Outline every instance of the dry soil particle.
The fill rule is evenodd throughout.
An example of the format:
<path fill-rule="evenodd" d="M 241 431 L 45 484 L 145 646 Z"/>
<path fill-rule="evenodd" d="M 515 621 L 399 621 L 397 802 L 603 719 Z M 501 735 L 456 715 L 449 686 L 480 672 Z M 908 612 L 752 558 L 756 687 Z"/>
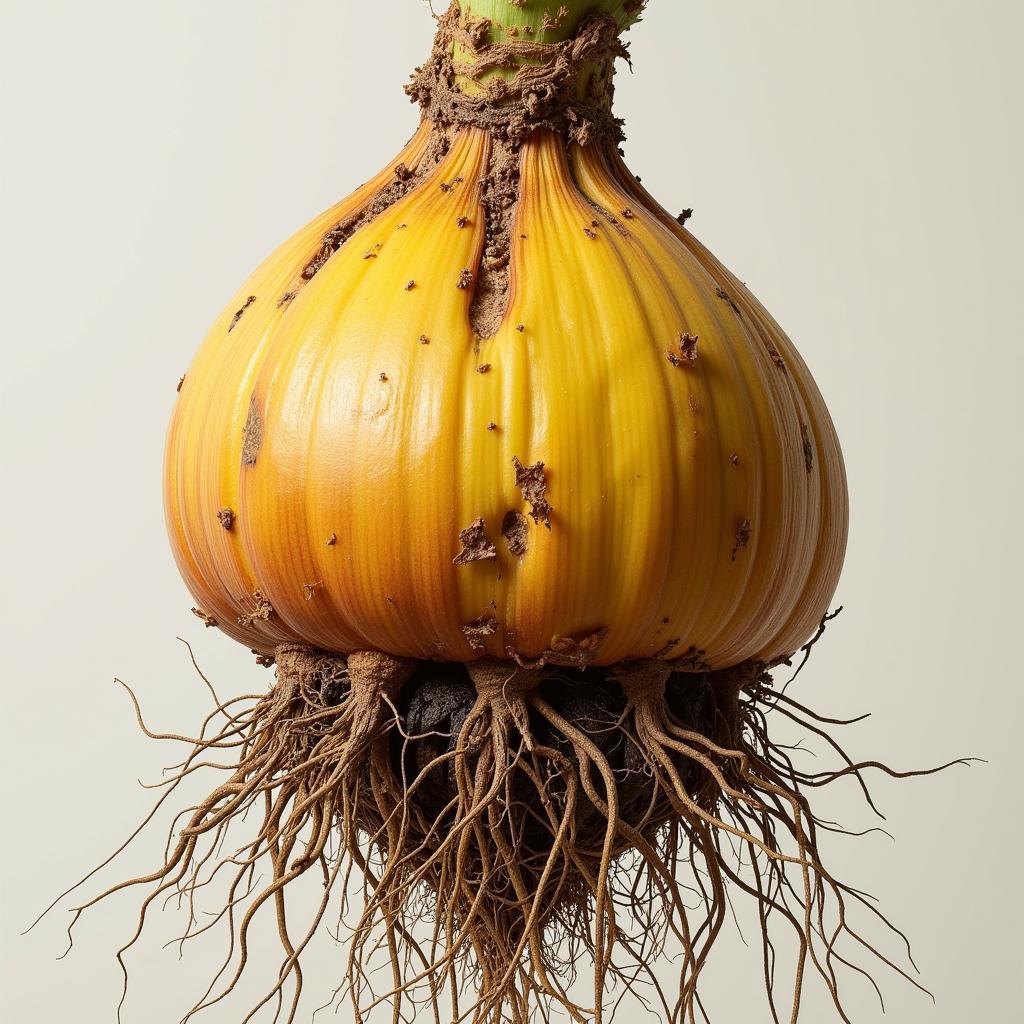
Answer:
<path fill-rule="evenodd" d="M 716 289 L 716 296 L 723 301 L 727 302 L 732 309 L 738 316 L 741 315 L 740 309 L 730 295 L 722 287 L 718 286 Z"/>
<path fill-rule="evenodd" d="M 813 470 L 813 447 L 808 428 L 806 423 L 801 422 L 800 426 L 802 439 L 802 447 L 805 463 L 805 469 L 809 475 Z"/>
<path fill-rule="evenodd" d="M 252 593 L 252 599 L 255 605 L 254 609 L 251 613 L 238 617 L 237 621 L 240 626 L 250 626 L 260 621 L 269 620 L 274 614 L 274 609 L 261 590 L 257 589 Z"/>
<path fill-rule="evenodd" d="M 394 179 L 377 191 L 360 210 L 333 226 L 322 236 L 320 247 L 303 268 L 298 285 L 311 280 L 327 262 L 361 227 L 371 222 L 406 195 L 436 167 L 447 153 L 450 146 L 449 134 L 442 129 L 433 133 L 427 150 L 412 170 L 402 162 L 394 167 Z M 285 294 L 279 302 L 279 306 L 287 304 L 298 293 L 295 287 Z"/>
<path fill-rule="evenodd" d="M 681 333 L 677 341 L 678 352 L 671 350 L 667 351 L 667 357 L 673 366 L 680 367 L 694 363 L 697 358 L 697 351 L 698 337 L 688 333 Z"/>
<path fill-rule="evenodd" d="M 693 215 L 693 208 L 687 208 L 677 215 L 676 220 L 681 226 L 685 226 L 687 222 Z"/>
<path fill-rule="evenodd" d="M 185 375 L 182 375 L 177 383 L 176 392 L 180 393 L 184 384 L 186 378 Z"/>
<path fill-rule="evenodd" d="M 217 511 L 217 517 L 223 529 L 230 531 L 233 527 L 235 516 L 232 508 L 224 507 Z"/>
<path fill-rule="evenodd" d="M 228 327 L 228 334 L 232 331 L 247 310 L 256 300 L 256 295 L 250 295 L 242 306 L 235 313 Z"/>
<path fill-rule="evenodd" d="M 740 523 L 735 532 L 735 543 L 731 553 L 731 560 L 735 561 L 738 552 L 748 546 L 752 535 L 752 525 L 750 520 L 745 518 Z"/>
<path fill-rule="evenodd" d="M 667 659 L 670 654 L 681 642 L 681 638 L 676 637 L 667 641 L 652 657 L 657 660 L 662 660 Z"/>
<path fill-rule="evenodd" d="M 486 649 L 486 640 L 497 632 L 499 624 L 493 613 L 486 613 L 466 625 L 462 626 L 462 631 L 470 647 L 475 651 L 482 651 Z"/>
<path fill-rule="evenodd" d="M 336 532 L 332 532 L 326 542 L 326 546 L 335 546 L 337 543 L 337 537 Z"/>
<path fill-rule="evenodd" d="M 254 394 L 250 400 L 249 409 L 243 431 L 242 461 L 246 465 L 251 466 L 255 464 L 263 440 L 263 421 L 256 397 Z"/>
<path fill-rule="evenodd" d="M 497 560 L 497 550 L 494 544 L 485 535 L 486 523 L 482 517 L 478 517 L 470 526 L 460 532 L 459 537 L 462 549 L 453 559 L 453 564 L 458 567 L 472 562 L 493 560 Z"/>
<path fill-rule="evenodd" d="M 467 269 L 463 269 L 460 273 L 456 285 L 459 290 L 468 290 L 473 283 L 474 277 L 473 272 Z"/>
<path fill-rule="evenodd" d="M 536 524 L 543 523 L 546 528 L 551 529 L 550 516 L 552 509 L 546 498 L 547 482 L 544 473 L 545 464 L 540 461 L 529 467 L 524 466 L 517 456 L 513 456 L 516 487 L 520 490 L 524 499 L 531 504 L 530 516 Z"/>
<path fill-rule="evenodd" d="M 205 627 L 209 628 L 218 626 L 218 624 L 214 617 L 197 607 L 192 607 L 191 612 L 202 621 Z"/>
<path fill-rule="evenodd" d="M 510 510 L 504 517 L 501 528 L 501 532 L 510 553 L 516 557 L 522 557 L 526 554 L 528 547 L 528 525 L 526 517 L 520 512 L 516 510 Z"/>

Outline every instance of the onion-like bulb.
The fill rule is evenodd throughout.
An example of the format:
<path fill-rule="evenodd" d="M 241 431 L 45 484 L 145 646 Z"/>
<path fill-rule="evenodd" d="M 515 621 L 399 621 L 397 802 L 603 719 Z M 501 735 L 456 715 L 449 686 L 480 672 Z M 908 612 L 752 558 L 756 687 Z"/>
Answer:
<path fill-rule="evenodd" d="M 414 139 L 379 175 L 292 237 L 247 280 L 218 319 L 184 379 L 170 431 L 166 463 L 166 514 L 177 562 L 202 612 L 233 637 L 264 654 L 294 641 L 339 654 L 368 648 L 411 658 L 469 661 L 482 656 L 531 660 L 558 655 L 603 665 L 650 656 L 719 668 L 793 653 L 820 622 L 837 583 L 845 548 L 847 504 L 843 463 L 832 423 L 813 379 L 792 344 L 745 286 L 639 186 L 617 152 L 615 132 L 597 109 L 605 79 L 591 71 L 585 109 L 544 107 L 499 127 L 469 113 L 494 109 L 436 81 L 474 82 L 463 64 L 445 79 L 434 59 L 413 86 L 426 115 Z M 590 63 L 609 65 L 617 43 L 615 22 L 599 20 L 565 45 L 588 46 Z M 462 14 L 443 25 L 464 53 L 481 34 L 474 15 Z M 519 35 L 485 45 L 477 61 L 492 67 L 495 46 L 521 45 L 519 61 L 539 48 Z M 567 94 L 539 73 L 535 95 Z"/>
<path fill-rule="evenodd" d="M 208 718 L 170 788 L 230 750 L 239 758 L 172 835 L 164 868 L 133 882 L 155 883 L 142 911 L 175 886 L 194 898 L 219 871 L 234 872 L 226 905 L 213 916 L 233 933 L 221 979 L 229 992 L 246 966 L 248 927 L 261 906 L 275 906 L 285 956 L 270 999 L 296 1019 L 303 978 L 297 960 L 353 864 L 365 872 L 365 904 L 354 921 L 344 977 L 358 1019 L 377 1005 L 479 1023 L 525 1022 L 539 1005 L 558 1004 L 573 1021 L 602 1023 L 607 981 L 631 986 L 670 937 L 682 948 L 673 1022 L 698 1020 L 697 980 L 727 915 L 728 891 L 752 894 L 758 906 L 771 1008 L 775 920 L 797 933 L 791 1020 L 797 1019 L 803 975 L 815 969 L 840 1007 L 835 970 L 842 938 L 869 949 L 845 916 L 857 892 L 836 882 L 817 856 L 818 821 L 804 793 L 863 766 L 808 772 L 767 733 L 770 709 L 820 735 L 822 720 L 770 685 L 770 664 L 795 652 L 823 620 L 841 570 L 848 523 L 843 459 L 827 409 L 797 350 L 749 291 L 643 190 L 622 161 L 611 103 L 613 65 L 640 0 L 566 0 L 553 13 L 532 0 L 474 0 L 442 17 L 434 51 L 408 88 L 423 110 L 419 131 L 378 175 L 296 234 L 258 268 L 225 308 L 181 383 L 166 450 L 166 513 L 174 553 L 201 616 L 276 665 L 277 680 L 264 697 L 230 699 Z M 324 877 L 323 898 L 304 939 L 283 907 L 285 887 L 309 869 Z M 594 958 L 592 1003 L 570 991 L 578 946 Z M 253 814 L 255 838 L 235 854 L 223 851 L 228 824 Z M 375 994 L 376 966 L 386 966 L 388 992 Z M 269 881 L 253 881 L 258 861 L 270 862 Z M 212 988 L 196 1010 L 226 995 Z"/>

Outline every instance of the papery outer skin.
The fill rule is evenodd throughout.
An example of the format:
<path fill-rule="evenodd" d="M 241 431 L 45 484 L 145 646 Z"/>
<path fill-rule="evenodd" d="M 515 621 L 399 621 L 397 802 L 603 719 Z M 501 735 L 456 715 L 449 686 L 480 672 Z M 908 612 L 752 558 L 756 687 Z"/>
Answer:
<path fill-rule="evenodd" d="M 368 648 L 409 657 L 468 661 L 482 655 L 537 657 L 557 639 L 608 630 L 595 664 L 692 652 L 713 668 L 790 654 L 815 630 L 837 585 L 846 543 L 847 495 L 841 452 L 826 406 L 796 350 L 747 289 L 641 190 L 614 152 L 598 145 L 567 148 L 559 136 L 538 131 L 520 149 L 520 199 L 513 224 L 509 305 L 495 337 L 476 340 L 468 320 L 472 289 L 457 287 L 464 269 L 476 273 L 485 235 L 478 185 L 492 145 L 485 130 L 464 129 L 436 170 L 404 197 L 357 232 L 283 308 L 277 306 L 334 223 L 361 207 L 401 161 L 414 168 L 426 145 L 427 123 L 383 174 L 297 234 L 255 272 L 220 316 L 186 376 L 171 425 L 166 458 L 166 510 L 174 554 L 195 600 L 230 636 L 263 653 L 288 640 L 339 653 Z M 526 555 L 511 556 L 499 532 L 507 511 L 531 511 L 516 485 L 512 458 L 545 464 L 552 529 L 529 522 Z M 481 517 L 499 558 L 455 566 L 460 531 Z M 253 465 L 242 462 L 242 433 L 251 400 L 260 411 L 263 439 Z M 698 336 L 697 360 L 677 367 L 667 357 L 684 331 Z M 490 615 L 499 625 L 480 651 L 469 644 L 463 626 Z M 242 625 L 258 590 L 274 608 L 270 617 Z M 230 531 L 217 522 L 220 507 L 235 511 Z M 257 298 L 228 332 L 233 316 L 251 294 Z"/>

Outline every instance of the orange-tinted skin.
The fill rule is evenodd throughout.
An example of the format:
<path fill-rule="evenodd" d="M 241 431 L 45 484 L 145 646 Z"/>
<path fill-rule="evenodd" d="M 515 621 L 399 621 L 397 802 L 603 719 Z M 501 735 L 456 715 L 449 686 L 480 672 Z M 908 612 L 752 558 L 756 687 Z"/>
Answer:
<path fill-rule="evenodd" d="M 491 148 L 486 132 L 464 129 L 440 164 L 406 196 L 358 231 L 307 283 L 299 276 L 331 226 L 362 207 L 401 162 L 417 167 L 431 127 L 427 124 L 382 174 L 293 237 L 244 284 L 213 327 L 186 376 L 170 429 L 166 461 L 166 516 L 177 562 L 199 606 L 231 636 L 263 653 L 288 640 L 340 653 L 369 648 L 416 658 L 537 657 L 559 638 L 582 638 L 606 628 L 595 663 L 693 654 L 714 668 L 790 654 L 815 630 L 837 585 L 846 543 L 847 493 L 841 453 L 829 414 L 806 367 L 787 338 L 747 289 L 641 189 L 613 152 L 567 146 L 555 135 L 537 131 L 521 150 L 521 197 L 514 216 L 508 309 L 494 338 L 476 340 L 468 318 L 473 289 L 457 287 L 462 271 L 477 269 L 485 235 L 478 188 Z M 499 532 L 506 512 L 532 509 L 516 485 L 513 458 L 544 465 L 552 528 L 528 520 L 527 552 L 513 557 Z M 481 517 L 498 558 L 455 565 L 460 532 Z M 263 424 L 255 462 L 243 461 L 243 430 L 253 402 Z M 678 367 L 668 359 L 683 332 L 698 336 L 697 358 Z M 484 615 L 499 627 L 475 649 L 462 628 Z M 274 611 L 250 622 L 258 590 Z M 235 514 L 230 531 L 216 517 L 225 507 Z M 227 330 L 250 294 L 256 299 Z"/>

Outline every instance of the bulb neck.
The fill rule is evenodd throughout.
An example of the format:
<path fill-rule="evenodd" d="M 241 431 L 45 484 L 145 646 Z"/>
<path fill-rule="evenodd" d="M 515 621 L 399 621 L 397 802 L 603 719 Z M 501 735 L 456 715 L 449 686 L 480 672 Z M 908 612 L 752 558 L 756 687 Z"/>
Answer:
<path fill-rule="evenodd" d="M 615 35 L 621 34 L 640 17 L 646 0 L 520 0 L 454 0 L 449 11 L 459 29 L 452 46 L 452 60 L 458 77 L 457 86 L 469 95 L 485 92 L 489 82 L 512 82 L 523 68 L 541 65 L 557 44 L 565 43 L 579 34 L 586 21 L 603 17 L 612 27 Z M 478 72 L 480 50 L 508 48 L 507 60 L 500 64 L 494 61 Z M 580 87 L 585 88 L 588 68 L 581 68 Z M 600 69 L 590 68 L 591 73 Z"/>
<path fill-rule="evenodd" d="M 582 145 L 601 138 L 621 139 L 621 126 L 612 113 L 612 82 L 616 58 L 628 55 L 620 35 L 641 16 L 645 0 L 572 0 L 559 4 L 541 0 L 456 0 L 441 18 L 431 58 L 417 70 L 406 92 L 421 105 L 424 117 L 441 126 L 474 126 L 489 130 L 492 135 L 515 146 L 538 127 L 553 130 Z"/>

